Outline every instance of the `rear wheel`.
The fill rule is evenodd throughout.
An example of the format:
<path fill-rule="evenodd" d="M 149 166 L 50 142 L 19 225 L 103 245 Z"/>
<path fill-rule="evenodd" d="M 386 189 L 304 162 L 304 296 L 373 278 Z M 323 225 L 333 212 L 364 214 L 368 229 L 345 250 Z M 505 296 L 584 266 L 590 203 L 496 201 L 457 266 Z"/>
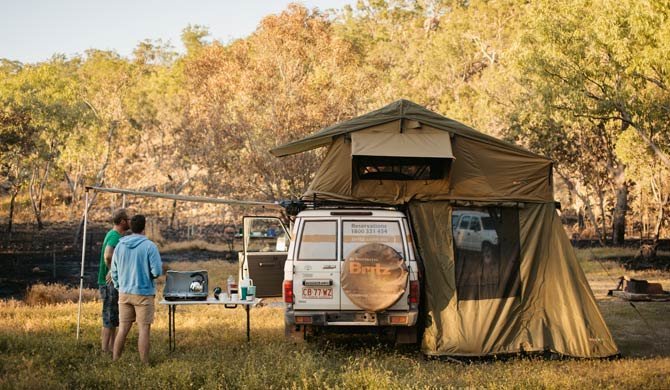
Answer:
<path fill-rule="evenodd" d="M 394 327 L 395 333 L 395 341 L 394 339 L 396 345 L 405 344 L 416 344 L 418 341 L 418 330 L 416 325 L 409 327 Z"/>
<path fill-rule="evenodd" d="M 285 321 L 285 339 L 292 342 L 301 343 L 305 341 L 305 327 L 303 326 L 293 324 L 289 324 L 288 321 Z"/>

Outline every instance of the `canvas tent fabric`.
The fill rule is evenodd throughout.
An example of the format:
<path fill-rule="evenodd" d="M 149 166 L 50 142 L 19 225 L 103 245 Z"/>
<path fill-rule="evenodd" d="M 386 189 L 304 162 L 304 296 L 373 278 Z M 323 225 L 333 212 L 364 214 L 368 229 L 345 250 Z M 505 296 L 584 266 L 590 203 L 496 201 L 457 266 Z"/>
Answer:
<path fill-rule="evenodd" d="M 400 100 L 381 109 L 327 128 L 311 136 L 276 148 L 270 152 L 278 157 L 306 151 L 323 146 L 329 146 L 325 159 L 303 198 L 308 199 L 315 197 L 329 199 L 360 200 L 390 204 L 403 204 L 413 200 L 444 200 L 455 199 L 477 201 L 553 201 L 551 177 L 552 162 L 548 159 L 479 132 L 460 123 L 436 114 L 414 103 L 404 100 Z M 410 181 L 389 180 L 382 183 L 360 179 L 352 168 L 352 160 L 357 154 L 366 153 L 376 155 L 378 150 L 386 150 L 386 156 L 406 155 L 409 150 L 415 151 L 418 157 L 446 157 L 452 153 L 448 176 L 438 180 Z M 387 139 L 411 138 L 414 144 L 409 146 Z"/>
<path fill-rule="evenodd" d="M 348 201 L 364 201 L 390 205 L 402 205 L 407 209 L 423 268 L 425 330 L 421 350 L 430 356 L 478 356 L 527 351 L 549 351 L 576 357 L 604 357 L 617 354 L 618 350 L 600 313 L 593 295 L 560 222 L 553 199 L 552 166 L 551 160 L 484 134 L 406 100 L 400 100 L 378 110 L 324 129 L 311 136 L 278 147 L 271 152 L 279 157 L 325 146 L 329 149 L 303 198 Z M 477 205 L 485 208 L 467 211 L 473 216 L 497 215 L 500 219 L 495 225 L 499 252 L 496 262 L 480 266 L 500 270 L 496 280 L 476 285 L 477 279 L 489 277 L 481 269 L 475 272 L 466 256 L 458 257 L 457 228 L 451 224 L 458 205 Z M 388 160 L 408 157 L 438 159 L 437 167 L 446 169 L 447 174 L 426 180 L 362 179 L 356 158 L 380 155 Z M 401 139 L 412 139 L 406 148 Z M 463 279 L 471 284 L 464 288 Z"/>
<path fill-rule="evenodd" d="M 448 202 L 412 202 L 409 207 L 425 272 L 426 326 L 421 348 L 426 355 L 476 356 L 524 352 L 541 352 L 548 351 L 575 357 L 605 357 L 617 354 L 618 350 L 599 311 L 594 297 L 551 203 L 530 204 L 519 210 L 521 260 L 520 265 L 520 295 L 503 299 L 459 300 L 456 282 L 451 219 L 452 205 Z M 433 221 L 444 221 L 440 225 Z"/>

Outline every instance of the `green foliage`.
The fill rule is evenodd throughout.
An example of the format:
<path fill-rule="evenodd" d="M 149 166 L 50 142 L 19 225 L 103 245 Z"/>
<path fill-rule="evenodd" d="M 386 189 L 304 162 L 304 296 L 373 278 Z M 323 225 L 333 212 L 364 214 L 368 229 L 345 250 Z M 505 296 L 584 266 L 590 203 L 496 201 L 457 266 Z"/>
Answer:
<path fill-rule="evenodd" d="M 129 59 L 110 51 L 92 50 L 71 59 L 58 56 L 42 63 L 25 65 L 7 60 L 0 61 L 0 100 L 3 105 L 1 136 L 5 142 L 0 157 L 3 182 L 34 183 L 33 190 L 43 183 L 74 210 L 81 200 L 83 186 L 94 184 L 270 200 L 301 196 L 320 161 L 321 151 L 276 160 L 267 153 L 268 149 L 401 98 L 408 98 L 493 135 L 503 136 L 554 159 L 557 176 L 568 190 L 568 202 L 576 209 L 584 209 L 589 221 L 604 237 L 618 210 L 624 209 L 628 187 L 637 193 L 628 196 L 637 220 L 664 207 L 663 187 L 653 190 L 644 167 L 670 166 L 669 88 L 670 40 L 670 4 L 666 1 L 561 0 L 545 1 L 362 0 L 341 10 L 318 11 L 293 4 L 281 13 L 264 18 L 251 36 L 225 43 L 212 39 L 206 26 L 188 25 L 180 35 L 187 52 L 181 55 L 161 40 L 140 42 Z M 624 151 L 634 133 L 645 148 L 644 158 L 632 149 Z M 657 198 L 658 207 L 642 208 L 641 192 Z"/>

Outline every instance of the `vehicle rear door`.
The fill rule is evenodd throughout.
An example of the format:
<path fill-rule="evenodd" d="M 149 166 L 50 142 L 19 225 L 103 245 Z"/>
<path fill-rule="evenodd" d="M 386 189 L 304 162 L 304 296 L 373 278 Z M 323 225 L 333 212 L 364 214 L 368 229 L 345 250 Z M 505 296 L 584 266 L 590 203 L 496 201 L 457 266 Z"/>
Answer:
<path fill-rule="evenodd" d="M 408 266 L 409 264 L 409 258 L 407 254 L 408 250 L 404 238 L 408 234 L 404 231 L 404 227 L 400 219 L 351 219 L 343 218 L 342 223 L 342 261 L 346 260 L 347 256 L 361 246 L 370 243 L 378 243 L 388 245 L 397 251 L 403 259 Z M 362 310 L 349 299 L 344 291 L 341 294 L 341 310 Z M 406 309 L 409 307 L 407 300 L 408 289 L 406 288 L 403 296 L 389 309 L 396 310 Z"/>
<path fill-rule="evenodd" d="M 279 218 L 273 217 L 243 217 L 244 232 L 243 236 L 244 242 L 244 251 L 240 266 L 241 278 L 251 278 L 256 286 L 256 297 L 282 297 L 282 286 L 284 275 L 284 265 L 286 261 L 290 238 L 285 226 Z"/>
<path fill-rule="evenodd" d="M 295 310 L 340 310 L 340 270 L 338 241 L 339 229 L 337 218 L 302 218 L 299 225 L 293 264 L 294 264 L 293 285 Z"/>

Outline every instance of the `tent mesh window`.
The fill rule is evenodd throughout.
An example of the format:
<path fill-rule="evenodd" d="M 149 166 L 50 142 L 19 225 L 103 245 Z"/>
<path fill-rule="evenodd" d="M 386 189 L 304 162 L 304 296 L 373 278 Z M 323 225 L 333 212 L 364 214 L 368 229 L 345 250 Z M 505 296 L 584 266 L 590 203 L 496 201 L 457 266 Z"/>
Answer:
<path fill-rule="evenodd" d="M 436 158 L 396 157 L 362 156 L 353 156 L 354 168 L 359 179 L 364 180 L 435 180 L 444 179 L 449 171 L 449 166 L 452 159 Z"/>
<path fill-rule="evenodd" d="M 453 209 L 452 218 L 452 228 L 454 248 L 457 291 L 459 300 L 473 300 L 496 299 L 520 296 L 520 257 L 518 209 L 506 207 L 476 208 L 467 208 L 459 207 Z"/>

